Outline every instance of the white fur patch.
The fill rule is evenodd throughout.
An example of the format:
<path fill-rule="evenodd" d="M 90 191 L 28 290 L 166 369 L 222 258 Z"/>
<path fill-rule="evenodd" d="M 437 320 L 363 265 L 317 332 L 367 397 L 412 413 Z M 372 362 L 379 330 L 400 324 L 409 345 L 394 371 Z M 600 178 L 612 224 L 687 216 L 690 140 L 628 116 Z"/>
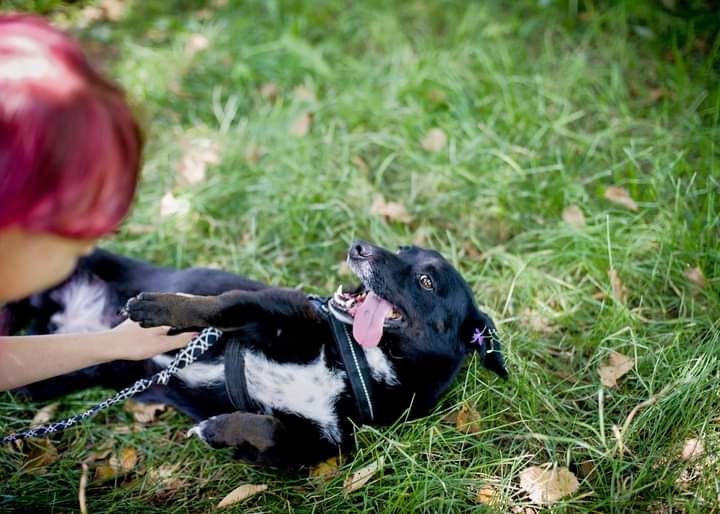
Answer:
<path fill-rule="evenodd" d="M 225 381 L 224 364 L 223 358 L 212 363 L 202 362 L 196 362 L 179 371 L 175 376 L 183 381 L 190 387 L 200 387 L 207 386 Z M 152 358 L 153 362 L 160 366 L 165 367 L 172 361 L 173 357 L 168 355 L 162 354 Z"/>
<path fill-rule="evenodd" d="M 71 281 L 61 288 L 51 293 L 51 298 L 62 306 L 63 310 L 52 315 L 50 321 L 57 326 L 56 333 L 84 333 L 102 331 L 111 327 L 106 313 L 107 307 L 107 290 L 105 285 L 98 281 L 83 279 L 78 279 Z"/>
<path fill-rule="evenodd" d="M 335 403 L 338 397 L 345 389 L 345 372 L 330 370 L 325 364 L 324 349 L 316 360 L 308 364 L 282 363 L 270 360 L 260 353 L 251 351 L 245 351 L 245 370 L 248 392 L 253 399 L 267 408 L 274 409 L 303 416 L 317 423 L 320 427 L 324 437 L 336 443 L 342 441 L 335 408 Z"/>
<path fill-rule="evenodd" d="M 396 385 L 399 383 L 391 362 L 380 348 L 376 347 L 370 348 L 363 348 L 369 366 L 371 370 L 371 375 L 373 379 L 379 382 L 384 382 L 388 385 Z"/>

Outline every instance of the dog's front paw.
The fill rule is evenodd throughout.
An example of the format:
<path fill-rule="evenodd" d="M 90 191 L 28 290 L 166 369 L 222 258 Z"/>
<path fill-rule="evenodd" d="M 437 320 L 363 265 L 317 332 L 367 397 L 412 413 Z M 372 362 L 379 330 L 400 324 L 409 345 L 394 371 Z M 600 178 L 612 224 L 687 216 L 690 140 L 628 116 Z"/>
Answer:
<path fill-rule="evenodd" d="M 124 313 L 132 320 L 136 322 L 145 328 L 160 326 L 171 326 L 176 327 L 177 325 L 173 315 L 173 306 L 176 295 L 164 293 L 148 293 L 144 292 L 128 300 L 124 309 Z"/>
<path fill-rule="evenodd" d="M 196 437 L 200 440 L 207 445 L 212 447 L 210 434 L 205 433 L 209 423 L 216 417 L 212 417 L 199 423 L 188 430 L 186 434 L 186 438 Z"/>

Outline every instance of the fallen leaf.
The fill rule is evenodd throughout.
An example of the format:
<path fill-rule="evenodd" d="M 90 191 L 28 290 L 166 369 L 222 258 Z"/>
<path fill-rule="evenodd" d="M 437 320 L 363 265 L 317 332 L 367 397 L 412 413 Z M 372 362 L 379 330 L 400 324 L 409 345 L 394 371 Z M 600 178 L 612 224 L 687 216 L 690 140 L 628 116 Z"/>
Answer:
<path fill-rule="evenodd" d="M 605 192 L 604 197 L 611 202 L 633 211 L 638 211 L 639 207 L 624 188 L 613 186 L 609 186 Z"/>
<path fill-rule="evenodd" d="M 96 466 L 94 478 L 97 481 L 103 481 L 126 475 L 134 469 L 138 462 L 138 455 L 137 450 L 131 447 L 124 447 L 117 453 L 113 453 L 110 457 L 108 461 Z"/>
<path fill-rule="evenodd" d="M 123 447 L 118 455 L 111 457 L 109 462 L 111 466 L 116 467 L 124 473 L 132 471 L 138 461 L 138 457 L 137 450 L 131 447 Z"/>
<path fill-rule="evenodd" d="M 89 468 L 87 463 L 83 462 L 81 466 L 82 471 L 78 491 L 78 497 L 79 509 L 82 514 L 87 514 L 86 490 L 88 481 Z"/>
<path fill-rule="evenodd" d="M 702 439 L 692 438 L 685 441 L 680 455 L 681 460 L 685 461 L 689 461 L 694 460 L 699 457 L 704 455 L 704 443 Z"/>
<path fill-rule="evenodd" d="M 338 457 L 333 457 L 310 468 L 309 477 L 321 479 L 324 481 L 328 481 L 339 474 L 339 461 Z"/>
<path fill-rule="evenodd" d="M 290 127 L 289 131 L 292 136 L 297 137 L 305 137 L 309 132 L 312 126 L 313 114 L 309 112 L 305 112 L 294 120 Z"/>
<path fill-rule="evenodd" d="M 579 488 L 579 483 L 574 474 L 569 471 L 566 467 L 558 467 L 554 465 L 547 464 L 542 467 L 538 466 L 532 466 L 523 470 L 520 474 L 520 488 L 528 494 L 533 502 L 542 505 L 548 505 L 556 502 L 562 498 L 576 492 Z"/>
<path fill-rule="evenodd" d="M 110 21 L 116 22 L 122 19 L 124 15 L 126 6 L 122 0 L 101 0 L 100 7 L 102 10 L 105 18 Z"/>
<path fill-rule="evenodd" d="M 244 153 L 244 158 L 246 163 L 250 165 L 254 165 L 259 162 L 263 155 L 263 150 L 260 145 L 252 141 L 246 145 Z"/>
<path fill-rule="evenodd" d="M 167 192 L 161 199 L 160 208 L 160 216 L 164 218 L 172 216 L 182 216 L 187 214 L 190 210 L 190 202 L 184 198 L 176 198 L 171 192 Z"/>
<path fill-rule="evenodd" d="M 498 492 L 493 486 L 486 485 L 479 488 L 476 493 L 475 498 L 476 503 L 487 505 L 492 505 L 497 503 L 498 496 Z"/>
<path fill-rule="evenodd" d="M 365 161 L 360 156 L 356 155 L 355 155 L 351 157 L 351 162 L 361 171 L 366 173 L 369 171 L 369 167 Z"/>
<path fill-rule="evenodd" d="M 442 129 L 438 128 L 433 128 L 426 133 L 421 142 L 423 148 L 428 151 L 433 152 L 438 152 L 442 150 L 445 146 L 447 142 L 447 137 L 445 133 Z"/>
<path fill-rule="evenodd" d="M 408 214 L 404 204 L 397 202 L 387 202 L 382 195 L 376 195 L 371 206 L 370 211 L 371 214 L 384 217 L 391 221 L 397 221 L 406 224 L 410 223 L 412 221 L 412 217 Z"/>
<path fill-rule="evenodd" d="M 627 291 L 618 273 L 613 267 L 608 270 L 608 274 L 611 284 L 613 295 L 618 302 L 625 304 L 627 300 Z"/>
<path fill-rule="evenodd" d="M 42 473 L 44 468 L 59 460 L 59 455 L 57 449 L 49 439 L 30 439 L 26 441 L 30 449 L 25 463 L 22 468 L 24 471 L 28 471 L 32 473 Z"/>
<path fill-rule="evenodd" d="M 221 508 L 233 505 L 243 501 L 264 491 L 269 487 L 264 484 L 245 484 L 236 488 L 223 498 L 217 506 L 217 508 Z"/>
<path fill-rule="evenodd" d="M 443 91 L 436 89 L 432 89 L 427 95 L 428 99 L 432 102 L 438 104 L 443 104 L 447 102 L 447 95 Z"/>
<path fill-rule="evenodd" d="M 479 433 L 481 429 L 480 421 L 480 415 L 477 410 L 467 404 L 463 404 L 457 413 L 455 420 L 455 426 L 460 431 L 467 434 L 474 434 Z"/>
<path fill-rule="evenodd" d="M 196 138 L 185 140 L 183 145 L 185 149 L 178 166 L 178 171 L 183 178 L 191 185 L 197 184 L 205 180 L 208 165 L 220 163 L 220 149 L 218 144 L 213 140 L 206 138 Z"/>
<path fill-rule="evenodd" d="M 314 103 L 316 100 L 316 95 L 311 89 L 304 85 L 297 85 L 293 91 L 293 95 L 297 100 L 310 103 Z"/>
<path fill-rule="evenodd" d="M 270 82 L 271 83 L 266 83 L 261 86 L 260 91 L 260 95 L 265 99 L 271 102 L 275 102 L 279 94 L 279 89 L 277 85 Z"/>
<path fill-rule="evenodd" d="M 667 96 L 667 92 L 665 89 L 661 88 L 653 88 L 655 89 L 651 89 L 648 95 L 649 100 L 651 103 L 655 103 Z"/>
<path fill-rule="evenodd" d="M 573 205 L 565 208 L 562 213 L 562 217 L 565 222 L 570 225 L 576 228 L 580 228 L 585 226 L 585 218 L 583 213 L 577 205 Z"/>
<path fill-rule="evenodd" d="M 186 52 L 187 56 L 191 57 L 204 50 L 208 48 L 210 44 L 209 40 L 206 36 L 202 34 L 197 33 L 191 35 L 188 39 L 186 45 Z"/>
<path fill-rule="evenodd" d="M 378 470 L 382 468 L 384 464 L 384 457 L 380 457 L 375 461 L 353 473 L 345 479 L 343 486 L 343 490 L 345 494 L 349 494 L 363 487 L 376 474 Z"/>
<path fill-rule="evenodd" d="M 140 423 L 150 423 L 154 421 L 159 413 L 163 412 L 167 409 L 167 405 L 160 403 L 143 403 L 133 400 L 127 400 L 124 405 L 124 410 L 127 412 L 132 413 L 135 420 Z"/>
<path fill-rule="evenodd" d="M 617 387 L 617 380 L 629 372 L 634 367 L 634 361 L 633 359 L 618 352 L 612 351 L 609 355 L 608 360 L 606 365 L 599 367 L 598 372 L 601 378 L 601 383 L 607 387 Z"/>
<path fill-rule="evenodd" d="M 55 415 L 59 407 L 60 403 L 58 402 L 54 402 L 42 408 L 36 413 L 31 422 L 31 426 L 43 425 L 49 422 Z"/>
<path fill-rule="evenodd" d="M 156 496 L 169 497 L 176 491 L 184 488 L 188 485 L 188 481 L 177 477 L 175 475 L 179 467 L 177 464 L 173 465 L 164 464 L 157 468 L 150 469 L 148 475 L 149 480 L 161 490 L 156 493 Z"/>
<path fill-rule="evenodd" d="M 533 309 L 525 308 L 521 313 L 520 318 L 521 324 L 526 327 L 535 332 L 545 334 L 550 334 L 557 331 L 558 327 L 552 324 L 539 312 Z"/>
<path fill-rule="evenodd" d="M 691 283 L 699 290 L 704 289 L 706 285 L 706 280 L 703 272 L 701 268 L 697 267 L 693 267 L 685 271 L 684 275 L 690 283 Z"/>

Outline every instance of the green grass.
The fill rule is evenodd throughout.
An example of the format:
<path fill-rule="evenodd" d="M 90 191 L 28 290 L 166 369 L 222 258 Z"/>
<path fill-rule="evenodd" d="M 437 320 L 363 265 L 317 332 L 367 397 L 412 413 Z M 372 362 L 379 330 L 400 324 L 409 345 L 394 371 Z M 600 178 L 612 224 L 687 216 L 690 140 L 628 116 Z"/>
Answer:
<path fill-rule="evenodd" d="M 493 510 L 475 503 L 474 489 L 490 483 L 499 489 L 498 513 L 529 504 L 518 488 L 518 473 L 527 466 L 551 462 L 570 467 L 581 480 L 580 492 L 552 507 L 553 512 L 716 512 L 719 465 L 710 457 L 698 478 L 682 488 L 675 482 L 686 467 L 676 456 L 686 438 L 701 437 L 711 457 L 720 445 L 720 322 L 720 170 L 720 43 L 711 14 L 685 18 L 667 14 L 645 2 L 572 2 L 541 7 L 539 2 L 252 2 L 132 1 L 118 21 L 83 21 L 82 5 L 10 0 L 9 6 L 46 12 L 75 33 L 129 93 L 142 114 L 148 134 L 143 180 L 134 210 L 121 234 L 103 244 L 114 250 L 171 266 L 212 265 L 274 283 L 322 293 L 349 279 L 340 266 L 348 241 L 359 236 L 390 247 L 413 241 L 436 248 L 457 265 L 476 292 L 478 302 L 500 322 L 511 379 L 498 381 L 473 360 L 432 416 L 386 429 L 362 428 L 357 432 L 358 450 L 329 483 L 252 467 L 181 437 L 189 419 L 173 411 L 138 433 L 118 433 L 132 418 L 119 408 L 103 413 L 86 426 L 53 438 L 61 457 L 38 476 L 22 472 L 23 454 L 5 449 L 0 454 L 1 509 L 20 511 L 76 511 L 80 464 L 90 450 L 104 444 L 135 447 L 142 457 L 136 471 L 125 478 L 87 487 L 90 512 L 207 512 L 237 484 L 269 483 L 269 490 L 235 509 L 239 512 L 453 512 Z M 206 137 L 220 146 L 220 162 L 209 167 L 205 182 L 189 186 L 176 172 L 188 140 Z M 602 387 L 596 370 L 612 349 L 633 357 L 638 363 L 615 390 Z M 341 492 L 344 477 L 382 455 L 387 465 L 365 488 L 347 497 Z M 0 416 L 6 429 L 27 425 L 38 406 L 21 403 L 7 394 L 0 398 Z M 409 224 L 385 220 L 369 213 L 374 194 L 404 203 L 414 220 Z M 146 470 L 176 463 L 187 486 L 163 497 Z M 442 419 L 465 403 L 479 410 L 481 434 L 464 435 Z M 191 203 L 185 217 L 159 217 L 160 200 L 167 191 Z M 109 391 L 91 391 L 64 398 L 60 415 L 75 412 L 104 397 Z M 637 213 L 611 204 L 602 195 L 611 184 L 626 188 L 639 205 Z M 612 426 L 622 426 L 633 408 L 671 384 L 659 401 L 638 411 L 622 437 L 627 450 L 621 453 Z M 424 151 L 420 140 L 434 126 L 448 134 L 448 145 L 439 153 Z M 289 125 L 306 110 L 314 114 L 311 132 L 305 137 L 289 136 Z M 613 299 L 608 268 L 615 267 L 629 292 L 626 305 Z M 563 222 L 561 212 L 570 204 L 581 207 L 587 225 L 576 229 Z M 186 41 L 197 32 L 208 37 L 210 47 L 188 58 Z M 683 273 L 696 265 L 704 271 L 706 286 L 698 292 Z M 262 159 L 249 163 L 244 152 L 250 141 L 263 147 Z M 278 85 L 278 99 L 271 103 L 259 91 L 266 82 Z M 293 91 L 300 84 L 315 92 L 316 101 L 299 99 Z"/>

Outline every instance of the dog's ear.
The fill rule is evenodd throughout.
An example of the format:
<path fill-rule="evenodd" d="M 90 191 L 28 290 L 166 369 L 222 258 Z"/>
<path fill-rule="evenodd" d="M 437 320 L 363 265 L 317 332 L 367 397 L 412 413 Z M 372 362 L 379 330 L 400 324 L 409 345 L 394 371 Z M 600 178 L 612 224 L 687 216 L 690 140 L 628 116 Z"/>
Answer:
<path fill-rule="evenodd" d="M 488 315 L 473 306 L 467 316 L 461 327 L 460 332 L 461 342 L 468 347 L 469 351 L 476 351 L 480 354 L 484 367 L 496 373 L 503 378 L 508 378 L 508 373 L 505 367 L 504 360 L 501 350 L 501 342 L 494 323 Z"/>

